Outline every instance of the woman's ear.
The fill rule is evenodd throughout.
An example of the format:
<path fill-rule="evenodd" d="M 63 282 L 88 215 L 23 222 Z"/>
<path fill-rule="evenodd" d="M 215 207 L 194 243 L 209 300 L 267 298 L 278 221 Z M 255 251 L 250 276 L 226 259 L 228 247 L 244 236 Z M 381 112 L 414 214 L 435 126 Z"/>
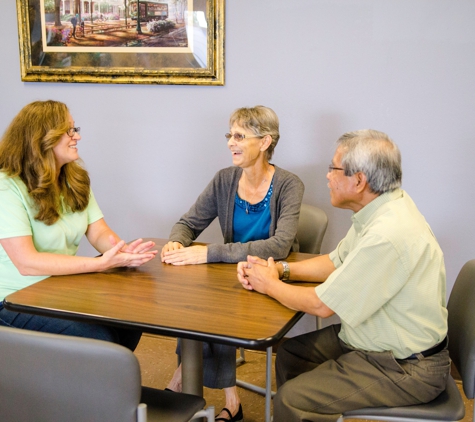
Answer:
<path fill-rule="evenodd" d="M 266 151 L 268 149 L 272 142 L 272 138 L 270 135 L 266 135 L 262 138 L 262 142 L 260 150 L 262 151 Z"/>

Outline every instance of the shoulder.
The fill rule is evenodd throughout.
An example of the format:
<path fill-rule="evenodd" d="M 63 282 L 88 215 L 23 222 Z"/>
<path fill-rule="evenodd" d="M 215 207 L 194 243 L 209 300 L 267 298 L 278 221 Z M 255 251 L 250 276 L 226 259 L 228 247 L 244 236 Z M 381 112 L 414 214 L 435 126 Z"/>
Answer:
<path fill-rule="evenodd" d="M 232 166 L 220 170 L 215 174 L 214 179 L 216 181 L 228 183 L 230 183 L 234 180 L 235 180 L 240 177 L 242 173 L 242 169 L 238 167 Z"/>
<path fill-rule="evenodd" d="M 7 175 L 4 171 L 0 171 L 0 182 L 3 183 L 8 182 L 8 179 L 11 179 L 11 177 Z"/>
<path fill-rule="evenodd" d="M 216 176 L 219 176 L 218 175 L 222 177 L 231 176 L 242 173 L 242 169 L 238 167 L 234 166 L 229 166 L 231 167 L 224 168 L 220 170 L 216 173 Z"/>
<path fill-rule="evenodd" d="M 12 177 L 8 175 L 4 172 L 0 170 L 0 188 L 3 190 L 9 190 L 18 189 L 22 190 L 26 189 L 26 187 L 23 182 L 18 176 Z"/>
<path fill-rule="evenodd" d="M 291 184 L 294 186 L 301 186 L 303 189 L 303 183 L 299 177 L 293 173 L 291 172 L 274 165 L 275 171 L 274 179 L 277 185 L 278 184 Z"/>

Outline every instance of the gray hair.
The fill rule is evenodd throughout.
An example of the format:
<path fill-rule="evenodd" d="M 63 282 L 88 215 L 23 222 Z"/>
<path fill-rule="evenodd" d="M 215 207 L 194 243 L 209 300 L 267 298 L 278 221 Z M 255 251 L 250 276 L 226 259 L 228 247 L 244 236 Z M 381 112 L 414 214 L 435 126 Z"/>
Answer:
<path fill-rule="evenodd" d="M 230 127 L 235 123 L 244 128 L 252 131 L 255 135 L 262 137 L 269 135 L 273 140 L 265 152 L 268 162 L 272 158 L 275 148 L 280 138 L 279 127 L 279 120 L 275 112 L 271 108 L 260 105 L 250 108 L 246 107 L 240 108 L 234 111 L 231 116 L 229 122 Z"/>
<path fill-rule="evenodd" d="M 395 143 L 391 140 L 387 134 L 375 130 L 367 129 L 351 132 L 347 132 L 338 139 L 337 144 L 342 153 L 341 165 L 345 170 L 345 176 L 351 176 L 358 172 L 364 173 L 366 177 L 372 193 L 382 194 L 400 187 L 402 179 L 401 156 L 399 149 Z"/>

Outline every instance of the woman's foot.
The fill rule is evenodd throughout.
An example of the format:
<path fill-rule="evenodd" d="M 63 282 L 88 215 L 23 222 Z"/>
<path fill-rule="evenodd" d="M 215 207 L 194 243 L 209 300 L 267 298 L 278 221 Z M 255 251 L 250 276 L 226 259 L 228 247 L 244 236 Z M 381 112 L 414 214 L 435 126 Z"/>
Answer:
<path fill-rule="evenodd" d="M 221 412 L 216 416 L 215 421 L 228 421 L 237 422 L 243 419 L 242 413 L 242 409 L 238 393 L 237 386 L 229 387 L 223 389 L 226 397 L 225 406 Z"/>
<path fill-rule="evenodd" d="M 176 369 L 172 378 L 168 385 L 167 384 L 166 390 L 168 390 L 176 392 L 182 392 L 182 377 L 181 364 L 180 364 L 177 369 Z"/>
<path fill-rule="evenodd" d="M 242 422 L 243 420 L 243 413 L 241 404 L 239 404 L 239 407 L 235 413 L 234 413 L 226 407 L 222 409 L 222 410 L 219 415 L 215 416 L 215 421 L 228 422 Z"/>

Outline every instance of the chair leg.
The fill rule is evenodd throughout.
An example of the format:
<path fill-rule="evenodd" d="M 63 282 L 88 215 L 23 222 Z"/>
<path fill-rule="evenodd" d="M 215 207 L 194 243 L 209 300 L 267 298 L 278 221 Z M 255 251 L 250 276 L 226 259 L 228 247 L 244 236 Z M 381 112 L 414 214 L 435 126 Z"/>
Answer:
<path fill-rule="evenodd" d="M 321 318 L 317 316 L 316 319 L 316 326 L 317 330 L 323 329 L 322 328 L 322 320 Z"/>
<path fill-rule="evenodd" d="M 200 418 L 205 417 L 207 421 L 208 422 L 214 422 L 215 418 L 215 410 L 214 406 L 210 406 L 205 409 L 203 409 L 195 413 L 192 419 L 193 420 L 197 418 Z"/>
<path fill-rule="evenodd" d="M 271 399 L 273 396 L 271 388 L 272 384 L 272 346 L 267 348 L 266 359 L 266 384 L 265 407 L 265 422 L 271 422 Z"/>
<path fill-rule="evenodd" d="M 265 396 L 265 422 L 271 422 L 271 399 L 276 393 L 271 390 L 272 382 L 272 345 L 266 349 L 266 384 L 265 388 L 260 387 L 250 383 L 245 382 L 241 380 L 236 380 L 236 385 L 249 390 Z"/>
<path fill-rule="evenodd" d="M 147 422 L 147 405 L 144 403 L 140 403 L 137 408 L 137 422 Z"/>
<path fill-rule="evenodd" d="M 245 362 L 245 355 L 244 348 L 242 347 L 239 348 L 240 355 L 236 360 L 236 365 L 239 365 Z"/>

